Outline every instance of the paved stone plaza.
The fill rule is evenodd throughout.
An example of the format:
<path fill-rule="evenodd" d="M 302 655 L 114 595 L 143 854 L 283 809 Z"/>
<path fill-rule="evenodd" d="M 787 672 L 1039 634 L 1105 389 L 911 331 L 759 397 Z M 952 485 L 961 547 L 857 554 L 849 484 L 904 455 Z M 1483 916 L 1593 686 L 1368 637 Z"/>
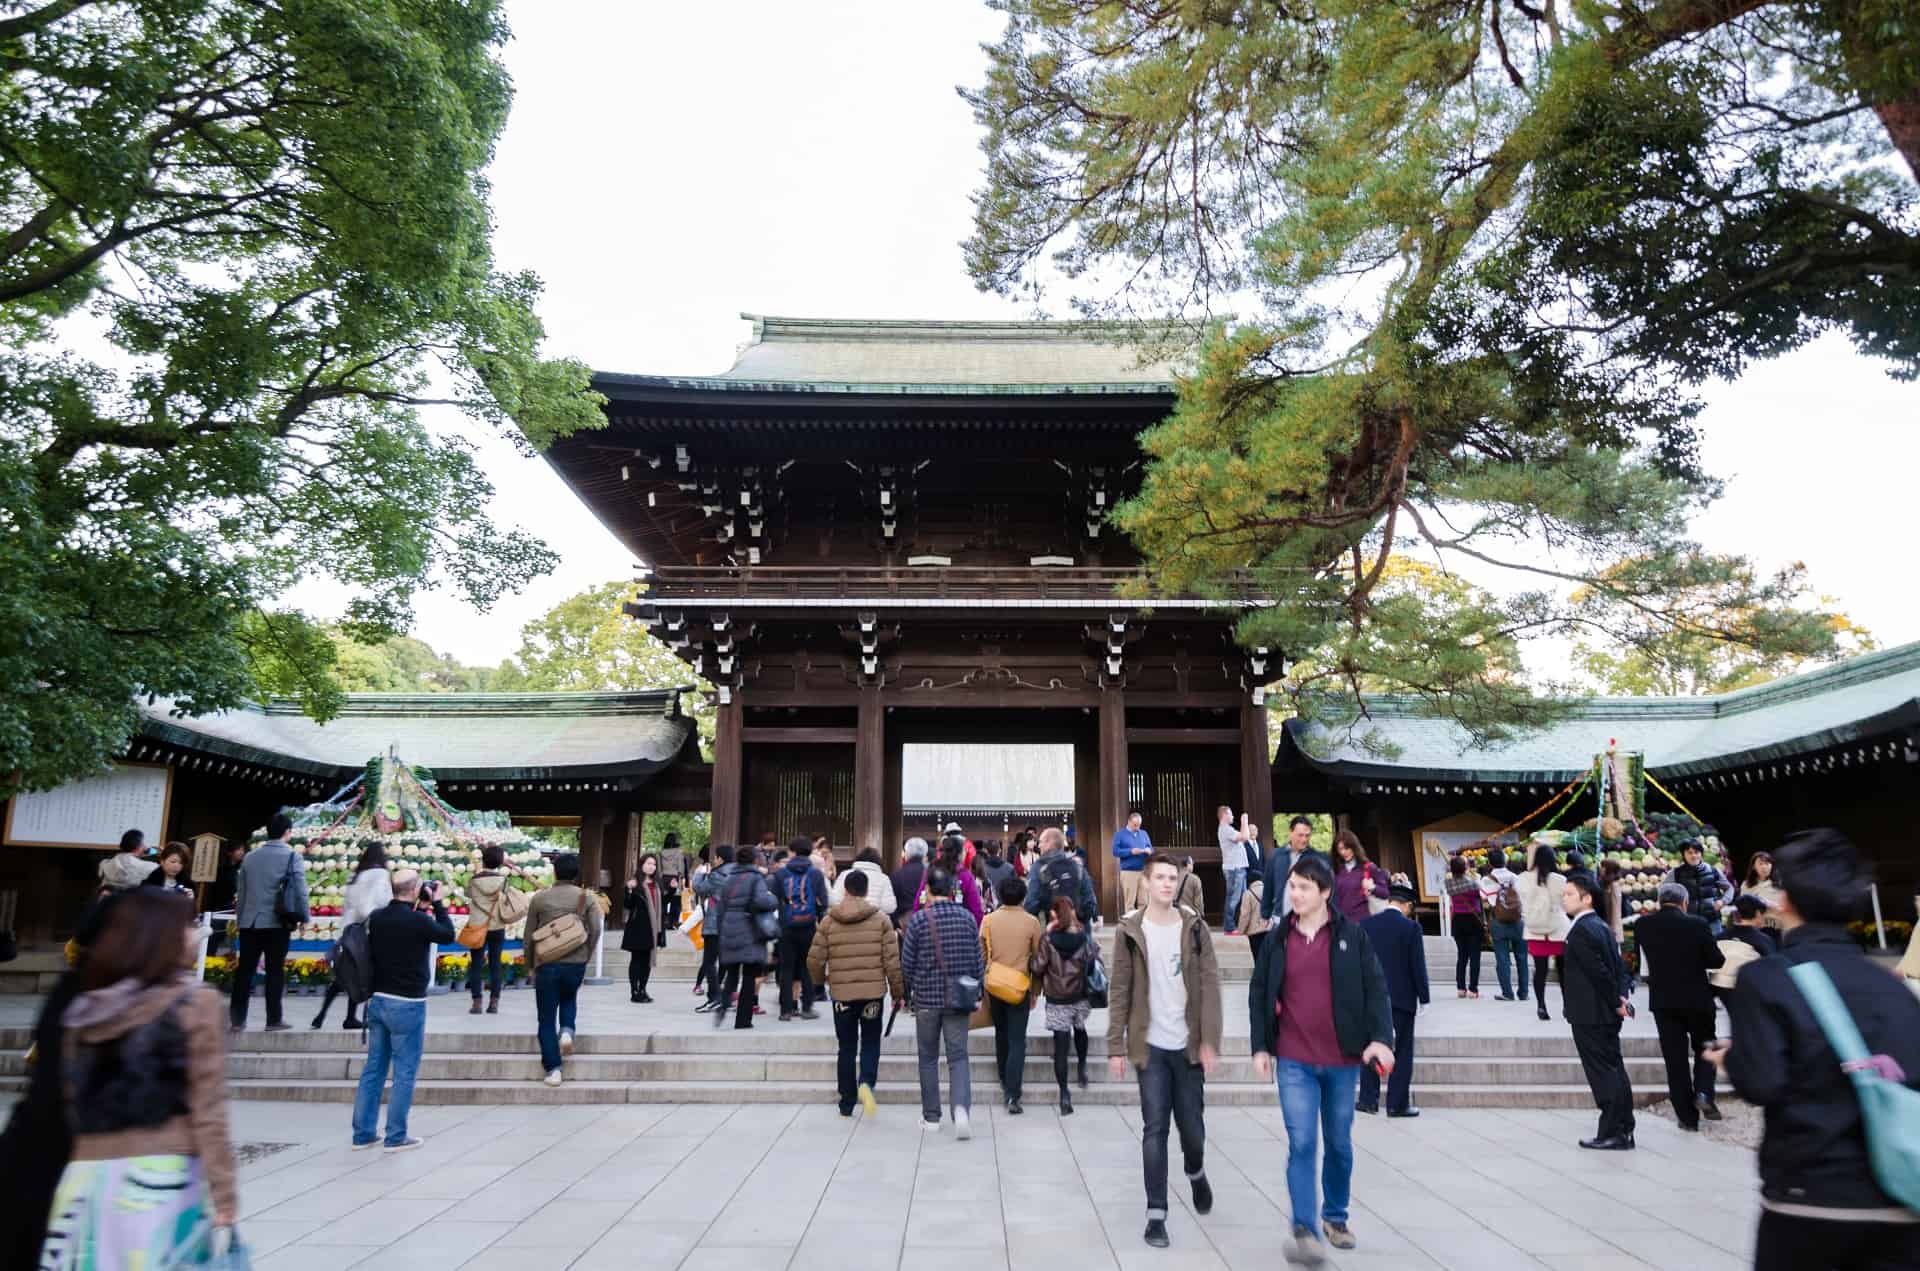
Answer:
<path fill-rule="evenodd" d="M 1012 1119 L 981 1103 L 970 1143 L 922 1133 L 912 1108 L 883 1108 L 876 1121 L 841 1120 L 830 1105 L 418 1108 L 412 1125 L 425 1147 L 393 1156 L 349 1152 L 344 1106 L 256 1103 L 234 1104 L 236 1140 L 297 1144 L 242 1169 L 243 1232 L 262 1271 L 331 1271 L 356 1265 L 484 1271 L 628 1269 L 981 1268 L 1226 1268 L 1274 1271 L 1285 1239 L 1284 1132 L 1278 1108 L 1217 1109 L 1209 1121 L 1208 1171 L 1217 1195 L 1213 1214 L 1194 1217 L 1175 1169 L 1170 1251 L 1145 1248 L 1136 1111 L 1092 1106 L 1065 1120 L 1046 1109 Z M 1361 1246 L 1334 1263 L 1374 1271 L 1438 1267 L 1580 1271 L 1680 1268 L 1726 1271 L 1749 1265 L 1756 1212 L 1752 1154 L 1681 1134 L 1670 1122 L 1643 1114 L 1637 1152 L 1596 1156 L 1574 1146 L 1593 1124 L 1584 1112 L 1434 1111 L 1414 1122 L 1359 1117 L 1353 1224 Z"/>

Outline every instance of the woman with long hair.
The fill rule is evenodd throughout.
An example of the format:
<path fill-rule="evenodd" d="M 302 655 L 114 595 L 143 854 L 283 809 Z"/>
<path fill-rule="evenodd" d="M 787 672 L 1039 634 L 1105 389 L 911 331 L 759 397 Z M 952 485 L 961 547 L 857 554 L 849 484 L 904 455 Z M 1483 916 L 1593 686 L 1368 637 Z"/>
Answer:
<path fill-rule="evenodd" d="M 1612 929 L 1617 945 L 1624 950 L 1624 870 L 1617 860 L 1609 858 L 1602 861 L 1597 875 L 1604 904 L 1603 916 Z"/>
<path fill-rule="evenodd" d="M 719 946 L 717 931 L 706 926 L 703 911 L 701 958 L 693 986 L 693 995 L 699 997 L 706 996 L 717 979 Z M 688 894 L 691 904 L 704 907 L 704 884 L 714 867 L 715 854 L 713 844 L 701 846 L 697 854 L 696 862 L 688 881 Z M 703 1011 L 708 1008 L 703 1004 L 697 1011 Z"/>
<path fill-rule="evenodd" d="M 1448 875 L 1443 885 L 1448 901 L 1451 934 L 1456 946 L 1456 984 L 1458 997 L 1477 999 L 1481 957 L 1485 931 L 1482 920 L 1483 898 L 1478 877 L 1469 870 L 1465 856 L 1456 854 L 1448 861 Z"/>
<path fill-rule="evenodd" d="M 193 903 L 178 892 L 134 887 L 121 897 L 78 971 L 79 992 L 63 1011 L 62 1107 L 73 1132 L 71 1157 L 56 1187 L 40 1264 L 49 1271 L 203 1265 L 212 1257 L 215 1228 L 231 1228 L 237 1211 L 234 1159 L 229 1138 L 226 1101 L 225 1006 L 218 993 L 195 981 L 191 972 L 198 945 Z"/>
<path fill-rule="evenodd" d="M 1070 1043 L 1077 1057 L 1079 1086 L 1084 1090 L 1088 1086 L 1087 1061 L 1089 1038 L 1086 1026 L 1091 1012 L 1087 987 L 1087 972 L 1098 951 L 1083 927 L 1070 898 L 1057 895 L 1052 902 L 1050 922 L 1040 943 L 1039 972 L 1046 1001 L 1044 1019 L 1052 1038 L 1052 1061 L 1059 1093 L 1059 1115 L 1072 1115 L 1074 1111 L 1069 1090 L 1067 1056 Z"/>
<path fill-rule="evenodd" d="M 1533 958 L 1536 1011 L 1539 1020 L 1550 1019 L 1546 1001 L 1547 976 L 1550 959 L 1563 958 L 1570 921 L 1561 902 L 1567 879 L 1558 870 L 1555 849 L 1546 844 L 1537 844 L 1533 852 L 1531 869 L 1516 876 L 1515 888 L 1520 895 L 1528 953 Z"/>
<path fill-rule="evenodd" d="M 524 915 L 530 899 L 513 891 L 511 877 L 515 870 L 507 864 L 502 846 L 489 844 L 481 850 L 481 870 L 472 875 L 466 887 L 468 906 L 467 923 L 479 922 L 486 928 L 484 941 L 480 948 L 472 951 L 467 982 L 471 1014 L 483 1013 L 481 998 L 483 968 L 487 968 L 487 985 L 489 994 L 484 1013 L 497 1013 L 503 982 L 502 962 L 506 930 Z"/>
<path fill-rule="evenodd" d="M 1738 894 L 1752 896 L 1765 907 L 1760 917 L 1760 924 L 1777 932 L 1780 926 L 1777 912 L 1780 889 L 1773 877 L 1774 863 L 1772 855 L 1765 851 L 1756 851 L 1750 859 L 1748 872 Z"/>
<path fill-rule="evenodd" d="M 664 946 L 666 934 L 666 903 L 662 885 L 660 855 L 649 852 L 640 856 L 638 877 L 627 879 L 624 899 L 626 920 L 620 947 L 629 955 L 628 972 L 631 1003 L 644 1004 L 654 1001 L 646 990 L 660 948 Z"/>
<path fill-rule="evenodd" d="M 831 840 L 828 835 L 817 835 L 812 838 L 810 845 L 810 854 L 813 865 L 820 870 L 829 887 L 836 879 L 838 870 Z"/>
<path fill-rule="evenodd" d="M 1365 920 L 1371 912 L 1370 898 L 1384 902 L 1389 896 L 1390 879 L 1386 872 L 1371 862 L 1357 835 L 1349 829 L 1342 829 L 1335 835 L 1334 852 L 1335 887 L 1332 902 L 1338 912 L 1352 922 Z"/>
<path fill-rule="evenodd" d="M 355 923 L 364 923 L 371 914 L 385 908 L 393 899 L 391 876 L 384 848 L 378 841 L 370 843 L 362 852 L 344 896 L 341 920 L 342 929 Z M 311 1025 L 316 1030 L 321 1028 L 333 1002 L 340 992 L 339 984 L 330 980 L 323 1002 Z M 362 1029 L 365 1023 L 356 1016 L 356 1005 L 349 1001 L 343 1027 L 348 1030 Z"/>
<path fill-rule="evenodd" d="M 949 870 L 955 877 L 960 900 L 973 917 L 977 925 L 983 919 L 985 910 L 978 882 L 968 864 L 969 849 L 964 838 L 954 833 L 943 838 L 936 852 L 935 865 Z"/>

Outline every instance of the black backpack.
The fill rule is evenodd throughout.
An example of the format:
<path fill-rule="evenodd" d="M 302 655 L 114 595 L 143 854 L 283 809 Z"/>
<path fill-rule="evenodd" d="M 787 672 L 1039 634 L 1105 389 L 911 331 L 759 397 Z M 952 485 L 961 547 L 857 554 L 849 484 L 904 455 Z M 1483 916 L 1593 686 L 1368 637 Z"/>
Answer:
<path fill-rule="evenodd" d="M 1075 906 L 1077 915 L 1083 923 L 1090 923 L 1095 915 L 1088 905 L 1080 884 L 1081 870 L 1076 858 L 1065 852 L 1060 852 L 1042 863 L 1040 870 L 1041 880 L 1047 888 L 1048 901 L 1061 896 L 1067 897 Z"/>
<path fill-rule="evenodd" d="M 351 924 L 344 928 L 330 955 L 332 980 L 353 1004 L 362 1003 L 372 996 L 372 957 L 365 921 Z"/>

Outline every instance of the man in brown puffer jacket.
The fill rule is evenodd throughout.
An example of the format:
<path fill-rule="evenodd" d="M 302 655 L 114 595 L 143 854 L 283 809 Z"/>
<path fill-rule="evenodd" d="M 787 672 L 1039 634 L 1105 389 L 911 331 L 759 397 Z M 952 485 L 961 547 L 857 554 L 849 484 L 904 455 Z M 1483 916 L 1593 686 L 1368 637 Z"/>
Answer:
<path fill-rule="evenodd" d="M 897 934 L 890 920 L 866 899 L 869 876 L 858 870 L 844 874 L 845 895 L 820 921 L 806 961 L 811 981 L 828 985 L 838 1046 L 838 1090 L 840 1115 L 850 1118 L 856 1098 L 870 1118 L 878 1111 L 872 1087 L 877 1083 L 882 1013 L 888 995 L 897 1003 L 905 999 Z M 855 1044 L 858 1048 L 858 1085 L 855 1079 Z"/>

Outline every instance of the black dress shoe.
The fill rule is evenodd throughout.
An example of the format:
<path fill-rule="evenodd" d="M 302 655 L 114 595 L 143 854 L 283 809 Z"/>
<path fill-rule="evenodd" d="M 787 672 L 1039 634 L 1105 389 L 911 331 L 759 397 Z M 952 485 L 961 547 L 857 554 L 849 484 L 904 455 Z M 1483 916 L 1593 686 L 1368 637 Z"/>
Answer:
<path fill-rule="evenodd" d="M 1678 1128 L 1684 1132 L 1697 1133 L 1701 1130 L 1698 1123 L 1694 1123 L 1678 1122 Z"/>
<path fill-rule="evenodd" d="M 1213 1205 L 1213 1194 L 1207 1178 L 1203 1174 L 1191 1180 L 1192 1198 L 1192 1208 L 1197 1215 L 1206 1215 L 1210 1213 Z"/>
<path fill-rule="evenodd" d="M 1715 1102 L 1709 1099 L 1700 1099 L 1697 1104 L 1701 1117 L 1711 1121 L 1721 1121 L 1723 1117 Z"/>
<path fill-rule="evenodd" d="M 1007 1111 L 1009 1115 L 1022 1115 L 1024 1110 L 1020 1098 L 1012 1098 L 1007 1101 Z"/>
<path fill-rule="evenodd" d="M 1369 1115 L 1375 1115 L 1379 1113 L 1379 1108 L 1377 1104 L 1370 1104 L 1358 1103 L 1355 1108 L 1356 1112 Z"/>
<path fill-rule="evenodd" d="M 1418 1107 L 1409 1106 L 1408 1108 L 1400 1110 L 1389 1109 L 1386 1115 L 1390 1118 L 1412 1118 L 1417 1117 L 1422 1113 Z"/>
<path fill-rule="evenodd" d="M 1619 1151 L 1632 1150 L 1635 1145 L 1631 1135 L 1604 1136 L 1579 1141 L 1579 1147 L 1586 1149 L 1600 1151 Z"/>
<path fill-rule="evenodd" d="M 1158 1219 L 1152 1219 L 1147 1222 L 1144 1234 L 1145 1243 L 1156 1248 L 1167 1248 L 1170 1242 L 1164 1220 Z"/>

